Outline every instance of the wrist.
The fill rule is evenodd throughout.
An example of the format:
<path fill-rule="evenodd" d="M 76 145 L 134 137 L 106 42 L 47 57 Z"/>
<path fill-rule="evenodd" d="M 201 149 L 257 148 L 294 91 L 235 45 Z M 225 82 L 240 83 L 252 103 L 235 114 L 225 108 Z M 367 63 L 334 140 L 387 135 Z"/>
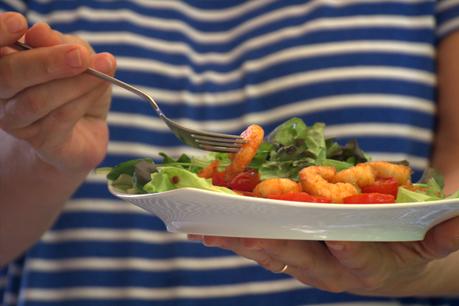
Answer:
<path fill-rule="evenodd" d="M 48 184 L 55 185 L 61 185 L 75 186 L 75 188 L 84 181 L 88 174 L 92 170 L 89 168 L 80 168 L 70 169 L 59 167 L 49 163 L 40 156 L 34 152 L 34 156 L 32 156 L 30 161 L 31 169 L 34 169 L 32 173 L 38 173 L 41 180 Z"/>
<path fill-rule="evenodd" d="M 24 186 L 24 184 L 30 184 L 48 186 L 67 186 L 71 188 L 76 188 L 85 178 L 91 169 L 80 169 L 71 171 L 64 168 L 60 168 L 45 160 L 33 149 L 29 143 L 19 140 L 8 134 L 0 130 L 0 140 L 3 146 L 0 155 L 0 160 L 3 167 L 0 181 L 3 181 L 3 186 Z"/>
<path fill-rule="evenodd" d="M 0 265 L 14 258 L 36 242 L 44 232 L 52 226 L 65 203 L 86 177 L 87 171 L 70 172 L 56 167 L 44 161 L 28 143 L 14 138 L 0 130 L 0 142 L 2 146 L 0 152 L 0 164 L 2 165 L 0 179 L 0 227 Z"/>

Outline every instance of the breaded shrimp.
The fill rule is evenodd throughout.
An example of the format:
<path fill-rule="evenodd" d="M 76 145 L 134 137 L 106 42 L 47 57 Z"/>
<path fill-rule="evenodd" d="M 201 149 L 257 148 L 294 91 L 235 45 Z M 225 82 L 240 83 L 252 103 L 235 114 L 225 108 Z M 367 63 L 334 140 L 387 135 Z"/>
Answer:
<path fill-rule="evenodd" d="M 345 183 L 350 183 L 357 186 L 362 187 L 373 184 L 375 182 L 376 174 L 374 169 L 367 163 L 360 163 L 355 166 L 342 170 L 336 173 L 336 175 L 331 180 L 336 183 L 340 182 Z"/>
<path fill-rule="evenodd" d="M 254 124 L 248 127 L 241 135 L 245 141 L 239 151 L 232 156 L 232 161 L 230 165 L 225 169 L 225 178 L 228 182 L 238 174 L 244 171 L 249 164 L 251 162 L 263 140 L 264 136 L 264 132 L 261 126 Z"/>
<path fill-rule="evenodd" d="M 391 177 L 395 179 L 399 185 L 409 185 L 411 182 L 411 176 L 412 172 L 410 167 L 405 165 L 381 161 L 375 161 L 371 162 L 367 162 L 372 168 L 375 172 L 377 178 L 391 178 Z"/>
<path fill-rule="evenodd" d="M 284 178 L 272 178 L 264 180 L 256 185 L 253 191 L 254 195 L 258 197 L 267 197 L 273 195 L 279 195 L 292 192 L 301 192 L 302 190 L 301 186 L 296 182 L 290 179 Z"/>
<path fill-rule="evenodd" d="M 373 184 L 378 178 L 394 178 L 399 185 L 410 185 L 411 170 L 410 167 L 404 165 L 381 161 L 375 161 L 373 162 L 369 162 L 357 164 L 356 166 L 338 172 L 333 179 L 334 182 L 341 182 L 350 183 L 362 187 Z"/>
<path fill-rule="evenodd" d="M 299 173 L 300 181 L 303 191 L 315 196 L 321 196 L 327 198 L 336 203 L 340 203 L 345 197 L 359 193 L 359 189 L 354 185 L 350 183 L 340 183 L 342 182 L 334 183 L 332 182 L 336 174 L 336 170 L 334 167 L 320 166 L 311 166 L 303 168 Z"/>

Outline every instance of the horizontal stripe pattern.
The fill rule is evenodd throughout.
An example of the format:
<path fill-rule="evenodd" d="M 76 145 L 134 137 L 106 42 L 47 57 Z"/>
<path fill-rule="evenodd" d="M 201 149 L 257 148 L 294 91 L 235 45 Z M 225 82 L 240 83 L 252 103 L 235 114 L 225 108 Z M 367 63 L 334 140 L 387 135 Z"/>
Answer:
<path fill-rule="evenodd" d="M 123 201 L 113 199 L 91 200 L 69 200 L 63 210 L 65 212 L 106 212 L 124 214 L 139 214 L 146 215 L 147 213 L 143 210 L 133 205 L 128 205 Z M 106 183 L 106 178 L 102 175 L 91 173 L 88 176 L 87 181 L 90 182 Z"/>
<path fill-rule="evenodd" d="M 29 15 L 32 21 L 36 21 L 43 20 L 50 23 L 71 22 L 78 18 L 94 21 L 104 21 L 119 22 L 119 20 L 125 20 L 132 24 L 138 25 L 147 28 L 162 31 L 171 31 L 182 33 L 187 37 L 195 41 L 207 44 L 225 43 L 256 29 L 257 27 L 276 22 L 280 20 L 284 21 L 297 16 L 303 16 L 318 8 L 328 7 L 335 8 L 351 5 L 362 1 L 309 1 L 304 4 L 284 8 L 247 21 L 228 31 L 220 32 L 202 32 L 183 22 L 176 20 L 166 20 L 157 18 L 153 18 L 141 15 L 128 10 L 98 10 L 92 9 L 82 6 L 75 11 L 61 11 L 45 15 L 32 12 Z M 382 25 L 385 27 L 405 27 L 409 28 L 418 27 L 432 27 L 433 18 L 427 18 L 423 17 L 408 19 L 395 16 L 381 16 L 376 14 L 368 18 L 362 17 L 337 20 L 325 19 L 320 21 L 325 26 L 331 26 L 335 27 L 339 25 L 344 26 L 368 27 L 369 21 L 374 26 Z M 320 25 L 312 23 L 315 26 Z"/>
<path fill-rule="evenodd" d="M 437 33 L 440 38 L 444 37 L 451 33 L 455 32 L 459 27 L 459 1 L 455 0 L 442 0 L 437 2 L 437 21 L 438 25 L 437 29 Z"/>
<path fill-rule="evenodd" d="M 5 6 L 4 8 L 0 8 L 0 11 L 2 11 L 2 9 L 6 11 L 11 10 L 13 10 L 21 12 L 25 12 L 26 10 L 26 6 L 22 1 L 18 0 L 5 0 L 3 1 Z"/>
<path fill-rule="evenodd" d="M 27 299 L 38 301 L 62 301 L 75 299 L 79 299 L 83 300 L 88 299 L 94 300 L 103 299 L 125 299 L 129 296 L 131 299 L 150 300 L 159 300 L 175 298 L 208 298 L 250 294 L 259 294 L 303 288 L 305 286 L 294 280 L 283 280 L 268 284 L 264 282 L 256 283 L 248 283 L 239 285 L 221 286 L 210 286 L 201 288 L 189 287 L 178 287 L 171 289 L 153 289 L 131 288 L 127 287 L 121 288 L 105 288 L 101 287 L 85 288 L 76 288 L 59 290 L 29 289 L 25 290 L 24 294 Z"/>
<path fill-rule="evenodd" d="M 262 58 L 246 61 L 243 66 L 239 69 L 228 72 L 217 72 L 208 70 L 201 73 L 197 73 L 190 67 L 185 65 L 181 66 L 172 65 L 149 59 L 139 59 L 123 57 L 117 57 L 118 69 L 137 72 L 142 71 L 161 74 L 165 77 L 186 78 L 193 84 L 201 84 L 207 82 L 221 84 L 238 81 L 242 76 L 248 73 L 258 73 L 270 67 L 286 62 L 320 56 L 367 53 L 406 53 L 407 55 L 431 58 L 435 55 L 432 47 L 427 44 L 408 43 L 393 41 L 353 41 L 351 42 L 325 43 L 316 45 L 291 48 L 274 53 Z"/>
<path fill-rule="evenodd" d="M 254 40 L 244 45 L 239 45 L 231 51 L 221 52 L 209 52 L 203 53 L 195 51 L 189 46 L 180 42 L 170 42 L 148 37 L 143 35 L 124 32 L 105 32 L 103 33 L 80 31 L 74 33 L 83 37 L 90 42 L 98 49 L 102 50 L 102 46 L 107 46 L 120 55 L 127 53 L 133 48 L 137 48 L 141 51 L 147 51 L 138 55 L 148 57 L 147 52 L 157 53 L 159 56 L 165 52 L 169 53 L 169 56 L 160 58 L 162 62 L 175 61 L 186 64 L 188 60 L 198 65 L 194 69 L 207 68 L 212 68 L 225 69 L 224 65 L 233 64 L 230 68 L 236 68 L 234 64 L 242 58 L 247 58 L 252 54 L 256 54 L 256 51 L 263 50 L 264 47 L 271 47 L 277 43 L 288 38 L 294 40 L 311 31 L 316 30 L 309 39 L 316 43 L 321 40 L 317 36 L 327 35 L 333 37 L 342 35 L 342 29 L 345 25 L 337 23 L 333 29 L 324 28 L 323 31 L 328 30 L 330 33 L 322 33 L 316 28 L 319 26 L 296 30 L 287 36 L 287 33 L 272 33 L 262 39 Z M 420 30 L 412 32 L 419 33 L 420 44 L 426 39 L 420 36 L 426 32 Z M 381 30 L 375 29 L 375 33 L 384 38 L 383 33 L 387 33 L 385 29 Z M 364 38 L 368 37 L 360 31 L 354 29 L 355 37 L 358 35 Z M 248 59 L 257 59 L 256 55 Z M 416 52 L 430 53 L 422 50 Z M 349 31 L 353 30 L 351 23 Z M 397 45 L 398 41 L 393 42 Z M 123 51 L 127 48 L 128 51 Z"/>
<path fill-rule="evenodd" d="M 355 94 L 353 95 L 345 95 L 322 97 L 315 99 L 302 100 L 290 105 L 280 105 L 271 109 L 249 114 L 242 118 L 223 120 L 206 120 L 176 119 L 176 121 L 192 128 L 200 128 L 218 131 L 242 131 L 245 127 L 247 121 L 258 122 L 262 125 L 271 122 L 276 118 L 286 118 L 299 114 L 306 115 L 328 110 L 337 112 L 360 107 L 364 107 L 372 109 L 376 111 L 387 107 L 401 110 L 405 109 L 416 113 L 420 113 L 428 115 L 435 115 L 435 106 L 428 100 L 416 97 L 408 97 L 399 95 L 363 94 Z M 108 118 L 110 125 L 114 127 L 121 126 L 129 126 L 146 129 L 152 131 L 168 131 L 166 126 L 161 120 L 156 117 L 151 117 L 144 114 L 125 114 L 114 112 Z M 150 116 L 154 112 L 148 104 L 141 103 Z M 134 101 L 127 100 L 120 103 L 137 103 Z M 368 101 L 373 101 L 369 105 Z"/>
<path fill-rule="evenodd" d="M 106 230 L 84 229 L 79 229 L 67 231 L 63 230 L 54 232 L 52 231 L 46 233 L 42 240 L 46 243 L 58 243 L 66 241 L 82 241 L 80 240 L 89 241 L 128 241 L 134 239 L 139 242 L 146 243 L 161 243 L 168 242 L 168 243 L 180 241 L 186 241 L 186 235 L 178 234 L 171 234 L 162 232 L 154 233 L 150 231 L 134 230 Z"/>
<path fill-rule="evenodd" d="M 211 131 L 239 133 L 250 123 L 262 124 L 268 134 L 277 125 L 290 117 L 299 116 L 309 124 L 320 120 L 327 124 L 326 137 L 335 137 L 342 143 L 355 138 L 375 160 L 409 160 L 417 175 L 429 164 L 436 111 L 435 43 L 457 29 L 458 1 L 404 0 L 228 1 L 190 1 L 106 0 L 63 1 L 41 0 L 24 1 L 6 0 L 0 3 L 0 9 L 25 10 L 30 22 L 47 21 L 56 29 L 81 36 L 92 44 L 96 50 L 112 52 L 118 59 L 117 77 L 151 94 L 166 114 L 187 126 Z M 116 199 L 107 191 L 105 177 L 91 173 L 65 207 L 59 220 L 26 255 L 25 266 L 20 260 L 0 276 L 0 294 L 6 288 L 2 304 L 75 306 L 86 305 L 197 305 L 201 306 L 214 305 L 344 305 L 427 305 L 426 301 L 385 299 L 328 293 L 312 289 L 286 276 L 266 272 L 255 263 L 224 250 L 209 248 L 187 240 L 185 235 L 167 232 L 159 219 L 132 205 Z M 182 153 L 200 155 L 204 153 L 185 146 L 177 140 L 144 100 L 120 88 L 114 88 L 112 108 L 108 118 L 111 137 L 107 156 L 100 166 L 110 166 L 130 158 L 149 157 L 160 160 L 159 151 L 176 156 Z M 444 301 L 431 299 L 432 305 L 450 305 Z"/>
<path fill-rule="evenodd" d="M 141 9 L 149 8 L 160 9 L 170 9 L 181 13 L 195 20 L 216 21 L 222 21 L 245 15 L 251 11 L 260 7 L 264 6 L 268 3 L 273 2 L 273 0 L 248 2 L 237 5 L 231 6 L 227 8 L 211 9 L 202 10 L 189 5 L 185 2 L 173 1 L 160 1 L 138 0 L 134 0 L 127 3 L 131 5 L 135 5 Z M 37 0 L 36 3 L 41 4 L 48 4 L 53 2 L 55 0 Z M 112 4 L 112 0 L 98 1 L 102 4 L 106 3 L 108 5 Z"/>
<path fill-rule="evenodd" d="M 233 256 L 228 258 L 204 259 L 177 258 L 165 260 L 153 260 L 138 258 L 124 258 L 120 259 L 106 258 L 90 258 L 86 257 L 82 259 L 51 260 L 37 259 L 31 260 L 28 267 L 33 269 L 38 272 L 59 272 L 75 270 L 102 270 L 106 271 L 119 270 L 137 270 L 146 272 L 151 271 L 165 271 L 175 269 L 200 270 L 234 268 L 255 265 L 255 262 L 239 257 Z"/>

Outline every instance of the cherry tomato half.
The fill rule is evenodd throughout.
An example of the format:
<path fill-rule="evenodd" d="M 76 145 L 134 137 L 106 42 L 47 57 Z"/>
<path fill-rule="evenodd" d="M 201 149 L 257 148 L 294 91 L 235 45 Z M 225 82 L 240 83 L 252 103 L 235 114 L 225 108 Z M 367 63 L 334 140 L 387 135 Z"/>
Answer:
<path fill-rule="evenodd" d="M 361 189 L 363 193 L 373 193 L 390 194 L 394 196 L 395 197 L 397 196 L 398 188 L 399 186 L 397 182 L 394 178 L 383 178 L 385 179 L 380 179 L 376 180 L 374 184 L 362 187 Z"/>
<path fill-rule="evenodd" d="M 212 184 L 216 186 L 228 187 L 228 185 L 225 179 L 225 174 L 226 173 L 222 172 L 215 171 L 212 175 Z"/>
<path fill-rule="evenodd" d="M 308 202 L 325 203 L 329 203 L 332 201 L 331 200 L 324 197 L 314 196 L 311 195 L 305 192 L 289 192 L 291 193 L 287 193 L 278 195 L 272 195 L 267 197 L 271 199 L 282 200 L 291 201 Z"/>
<path fill-rule="evenodd" d="M 343 203 L 348 204 L 376 204 L 389 203 L 393 203 L 395 202 L 395 198 L 394 196 L 390 194 L 374 193 L 360 193 L 362 194 L 357 194 L 346 197 L 343 199 Z"/>
<path fill-rule="evenodd" d="M 252 192 L 255 187 L 260 181 L 259 175 L 257 171 L 253 169 L 249 169 L 237 175 L 228 183 L 228 187 L 233 190 L 243 191 L 248 192 Z"/>

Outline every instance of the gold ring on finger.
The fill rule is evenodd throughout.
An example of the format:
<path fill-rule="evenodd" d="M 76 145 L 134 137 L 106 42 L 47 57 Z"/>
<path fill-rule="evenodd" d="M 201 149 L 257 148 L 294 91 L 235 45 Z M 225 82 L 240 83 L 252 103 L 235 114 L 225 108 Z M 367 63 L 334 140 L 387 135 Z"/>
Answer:
<path fill-rule="evenodd" d="M 279 274 L 283 273 L 287 270 L 288 266 L 289 265 L 285 264 L 284 265 L 281 270 L 280 270 L 276 272 L 273 273 Z"/>

